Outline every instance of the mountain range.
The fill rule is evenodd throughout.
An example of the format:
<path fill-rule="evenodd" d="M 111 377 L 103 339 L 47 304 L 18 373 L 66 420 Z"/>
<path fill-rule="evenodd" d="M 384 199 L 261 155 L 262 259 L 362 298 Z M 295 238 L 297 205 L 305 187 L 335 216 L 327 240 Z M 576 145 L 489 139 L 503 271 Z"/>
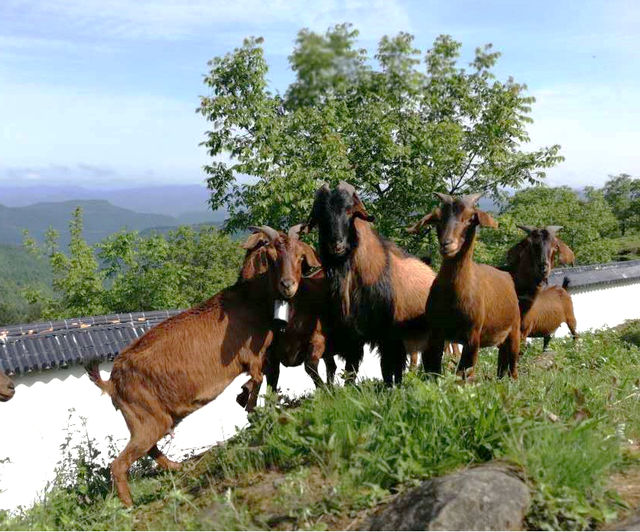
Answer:
<path fill-rule="evenodd" d="M 221 224 L 224 219 L 224 211 L 212 212 L 206 204 L 210 194 L 203 185 L 176 185 L 152 186 L 124 189 L 109 189 L 85 188 L 76 186 L 35 184 L 10 186 L 4 185 L 0 188 L 0 244 L 18 245 L 22 243 L 25 229 L 38 240 L 42 240 L 47 229 L 51 226 L 60 233 L 60 245 L 65 246 L 69 243 L 68 225 L 75 207 L 83 208 L 84 234 L 87 241 L 92 244 L 119 230 L 124 229 L 143 231 L 158 227 L 165 228 L 206 223 Z"/>

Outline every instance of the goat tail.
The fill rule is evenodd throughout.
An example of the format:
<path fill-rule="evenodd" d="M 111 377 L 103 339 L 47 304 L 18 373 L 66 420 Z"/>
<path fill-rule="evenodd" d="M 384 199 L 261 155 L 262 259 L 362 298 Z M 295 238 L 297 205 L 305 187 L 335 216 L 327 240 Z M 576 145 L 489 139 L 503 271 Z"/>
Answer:
<path fill-rule="evenodd" d="M 562 287 L 563 289 L 567 290 L 568 286 L 569 288 L 570 281 L 569 277 L 565 276 L 563 280 Z"/>
<path fill-rule="evenodd" d="M 109 380 L 106 381 L 101 378 L 99 370 L 99 360 L 93 360 L 86 364 L 85 369 L 91 381 L 102 390 L 102 392 L 107 394 L 111 397 L 113 390 L 113 383 Z"/>

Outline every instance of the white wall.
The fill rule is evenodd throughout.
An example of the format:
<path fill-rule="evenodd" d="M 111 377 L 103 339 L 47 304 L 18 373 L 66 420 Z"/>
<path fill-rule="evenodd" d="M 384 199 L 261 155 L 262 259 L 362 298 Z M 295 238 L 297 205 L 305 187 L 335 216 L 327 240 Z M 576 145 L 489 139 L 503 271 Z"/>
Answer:
<path fill-rule="evenodd" d="M 621 285 L 585 292 L 571 293 L 574 306 L 574 312 L 577 322 L 577 327 L 579 332 L 605 327 L 610 327 L 620 324 L 628 319 L 640 319 L 640 283 Z M 568 327 L 564 323 L 561 328 L 556 332 L 556 336 L 564 336 L 569 334 Z"/>
<path fill-rule="evenodd" d="M 9 403 L 0 403 L 0 417 L 3 428 L 0 440 L 0 461 L 7 456 L 11 463 L 0 463 L 0 496 L 0 509 L 12 509 L 20 505 L 28 505 L 53 477 L 54 468 L 60 457 L 60 445 L 64 442 L 70 409 L 74 409 L 73 419 L 77 427 L 81 417 L 86 417 L 88 435 L 102 443 L 106 451 L 106 436 L 113 435 L 120 450 L 128 439 L 128 431 L 120 413 L 114 409 L 109 398 L 90 382 L 81 367 L 70 370 L 54 371 L 16 378 L 16 395 Z M 234 401 L 247 377 L 243 374 L 216 400 L 188 417 L 177 427 L 174 439 L 166 438 L 160 446 L 171 458 L 179 459 L 193 451 L 200 451 L 234 434 L 236 427 L 246 426 L 246 413 Z M 640 283 L 572 295 L 579 331 L 619 324 L 626 319 L 640 318 Z M 280 388 L 291 395 L 297 395 L 313 390 L 313 384 L 302 367 L 281 369 Z M 375 355 L 368 351 L 360 375 L 366 377 L 380 378 L 379 361 Z M 109 364 L 102 365 L 104 379 L 108 376 Z M 569 334 L 564 324 L 557 335 Z M 340 371 L 344 365 L 337 359 Z M 321 363 L 321 371 L 324 378 L 324 369 Z"/>
<path fill-rule="evenodd" d="M 80 418 L 85 416 L 88 436 L 102 443 L 101 450 L 106 458 L 107 438 L 110 434 L 116 439 L 118 450 L 122 449 L 128 440 L 128 431 L 122 415 L 114 409 L 110 399 L 91 383 L 81 367 L 15 378 L 16 394 L 10 402 L 0 404 L 0 418 L 3 428 L 0 438 L 0 462 L 7 457 L 11 463 L 0 463 L 0 509 L 14 509 L 21 505 L 29 505 L 53 478 L 55 467 L 61 457 L 60 447 L 66 436 L 70 409 L 74 409 L 72 420 L 76 428 L 81 426 Z M 177 427 L 173 438 L 166 437 L 159 446 L 170 458 L 180 459 L 186 455 L 203 450 L 233 435 L 237 427 L 246 426 L 247 414 L 234 400 L 248 376 L 242 374 L 216 400 L 189 416 Z M 279 385 L 282 391 L 292 395 L 299 395 L 314 389 L 312 382 L 301 366 L 296 368 L 282 368 Z M 360 376 L 380 378 L 379 361 L 375 355 L 367 352 Z M 102 375 L 107 378 L 111 365 L 104 363 Z M 341 361 L 337 358 L 339 373 L 343 368 Z M 323 364 L 321 362 L 321 377 L 325 377 Z"/>

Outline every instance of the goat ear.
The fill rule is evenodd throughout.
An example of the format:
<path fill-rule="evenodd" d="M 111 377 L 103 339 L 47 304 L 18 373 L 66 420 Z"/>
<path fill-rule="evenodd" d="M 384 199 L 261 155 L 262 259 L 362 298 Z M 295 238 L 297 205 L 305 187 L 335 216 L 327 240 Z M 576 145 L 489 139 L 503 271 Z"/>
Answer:
<path fill-rule="evenodd" d="M 424 216 L 417 222 L 406 229 L 408 233 L 415 234 L 419 233 L 422 228 L 426 225 L 435 223 L 440 220 L 440 209 L 436 208 L 430 213 Z"/>
<path fill-rule="evenodd" d="M 247 239 L 241 246 L 244 249 L 251 251 L 256 249 L 268 243 L 269 241 L 267 237 L 261 232 L 257 232 L 250 235 Z"/>
<path fill-rule="evenodd" d="M 557 239 L 557 246 L 559 262 L 565 265 L 573 265 L 575 262 L 575 255 L 571 249 L 563 242 L 559 239 Z"/>
<path fill-rule="evenodd" d="M 310 246 L 303 242 L 299 242 L 303 249 L 302 255 L 304 264 L 306 265 L 307 269 L 315 268 L 319 268 L 322 266 L 316 253 L 314 249 Z"/>
<path fill-rule="evenodd" d="M 497 228 L 498 224 L 493 217 L 489 214 L 485 212 L 480 210 L 476 210 L 475 216 L 478 224 L 482 227 Z"/>
<path fill-rule="evenodd" d="M 373 222 L 376 218 L 373 216 L 368 214 L 362 202 L 359 198 L 356 193 L 353 194 L 354 206 L 352 212 L 352 216 L 360 218 L 368 222 Z"/>

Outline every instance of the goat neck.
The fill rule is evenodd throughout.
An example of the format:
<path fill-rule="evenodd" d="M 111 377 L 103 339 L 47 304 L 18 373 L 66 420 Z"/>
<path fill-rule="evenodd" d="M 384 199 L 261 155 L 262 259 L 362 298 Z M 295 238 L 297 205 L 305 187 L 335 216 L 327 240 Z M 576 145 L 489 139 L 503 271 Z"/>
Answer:
<path fill-rule="evenodd" d="M 356 218 L 354 221 L 354 226 L 357 236 L 358 244 L 353 254 L 351 262 L 352 266 L 364 285 L 374 284 L 379 278 L 385 267 L 387 259 L 384 247 L 378 235 L 368 222 Z"/>

